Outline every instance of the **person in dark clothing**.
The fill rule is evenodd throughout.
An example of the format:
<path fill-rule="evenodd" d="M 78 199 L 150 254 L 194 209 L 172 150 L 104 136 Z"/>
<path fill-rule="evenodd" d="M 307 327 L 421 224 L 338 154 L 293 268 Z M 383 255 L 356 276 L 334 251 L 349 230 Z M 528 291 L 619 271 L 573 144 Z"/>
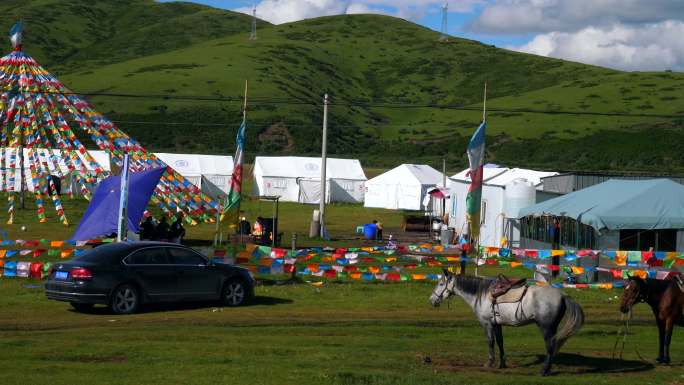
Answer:
<path fill-rule="evenodd" d="M 61 180 L 59 176 L 53 175 L 48 175 L 49 181 L 53 181 L 51 185 L 48 181 L 48 192 L 50 195 L 55 194 L 58 196 L 62 195 L 61 194 Z M 53 191 L 53 187 L 54 185 L 54 189 Z"/>
<path fill-rule="evenodd" d="M 178 213 L 175 220 L 172 224 L 170 228 L 170 236 L 171 242 L 180 244 L 182 242 L 182 238 L 184 237 L 186 232 L 184 228 L 182 223 L 183 219 L 183 213 Z"/>
<path fill-rule="evenodd" d="M 170 227 L 165 216 L 162 216 L 156 228 L 156 240 L 160 241 L 165 242 L 169 241 L 170 237 Z"/>
<path fill-rule="evenodd" d="M 140 226 L 140 241 L 149 241 L 154 240 L 155 234 L 155 226 L 152 219 L 152 216 L 148 216 L 143 222 Z"/>

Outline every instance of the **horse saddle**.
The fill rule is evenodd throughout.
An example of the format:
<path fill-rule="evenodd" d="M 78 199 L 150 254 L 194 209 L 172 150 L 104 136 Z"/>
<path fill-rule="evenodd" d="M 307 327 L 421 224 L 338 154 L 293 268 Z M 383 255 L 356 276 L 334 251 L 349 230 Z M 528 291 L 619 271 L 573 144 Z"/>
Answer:
<path fill-rule="evenodd" d="M 492 285 L 490 292 L 491 297 L 495 303 L 512 303 L 520 301 L 526 292 L 527 287 L 525 278 L 519 279 L 510 279 L 500 274 L 496 281 Z"/>

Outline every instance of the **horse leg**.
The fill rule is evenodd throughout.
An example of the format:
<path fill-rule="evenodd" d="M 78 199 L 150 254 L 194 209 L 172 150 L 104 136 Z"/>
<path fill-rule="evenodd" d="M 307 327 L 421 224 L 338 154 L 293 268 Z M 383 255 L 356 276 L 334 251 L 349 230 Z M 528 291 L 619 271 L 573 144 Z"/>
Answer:
<path fill-rule="evenodd" d="M 489 356 L 487 361 L 484 366 L 490 368 L 494 366 L 495 355 L 494 350 L 494 329 L 495 327 L 491 324 L 486 324 L 482 326 L 484 327 L 486 336 L 488 340 L 488 352 Z"/>
<path fill-rule="evenodd" d="M 656 318 L 659 334 L 659 351 L 657 359 L 656 357 L 656 362 L 660 363 L 664 363 L 665 351 L 665 323 L 661 320 Z"/>
<path fill-rule="evenodd" d="M 663 358 L 662 363 L 666 364 L 670 364 L 670 358 L 669 351 L 671 339 L 673 331 L 673 322 L 672 315 L 665 320 L 665 326 L 664 330 L 665 334 L 664 337 L 663 354 Z"/>
<path fill-rule="evenodd" d="M 504 350 L 504 344 L 502 330 L 502 326 L 500 325 L 495 325 L 494 328 L 495 337 L 499 350 L 500 361 L 499 365 L 499 369 L 502 369 L 507 367 L 506 362 L 506 358 Z"/>
<path fill-rule="evenodd" d="M 543 336 L 545 343 L 547 353 L 540 373 L 543 376 L 547 376 L 550 372 L 551 365 L 556 343 L 555 338 L 557 326 L 555 327 L 545 326 L 541 327 Z"/>

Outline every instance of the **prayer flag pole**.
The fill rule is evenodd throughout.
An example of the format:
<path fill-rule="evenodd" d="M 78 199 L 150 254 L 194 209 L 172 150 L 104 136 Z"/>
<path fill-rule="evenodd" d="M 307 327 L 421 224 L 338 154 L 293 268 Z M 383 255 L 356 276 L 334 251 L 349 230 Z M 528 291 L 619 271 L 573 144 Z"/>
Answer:
<path fill-rule="evenodd" d="M 239 171 L 239 178 L 237 178 L 238 190 L 239 195 L 236 205 L 235 223 L 237 231 L 239 235 L 239 242 L 242 242 L 242 235 L 240 229 L 240 216 L 241 198 L 242 176 L 242 169 L 244 153 L 244 131 L 246 128 L 247 96 L 248 88 L 248 81 L 245 79 L 245 88 L 243 110 L 243 122 L 238 131 L 237 145 L 238 149 L 236 152 L 235 166 L 232 174 Z"/>
<path fill-rule="evenodd" d="M 467 153 L 469 160 L 469 174 L 471 181 L 466 199 L 466 210 L 470 233 L 470 243 L 472 251 L 475 253 L 475 262 L 476 260 L 475 274 L 478 275 L 479 269 L 479 255 L 481 215 L 481 202 L 484 173 L 483 169 L 485 160 L 486 116 L 487 83 L 485 81 L 483 104 L 483 117 L 482 122 L 471 138 L 468 146 Z"/>
<path fill-rule="evenodd" d="M 120 197 L 119 209 L 117 233 L 117 242 L 121 242 L 127 240 L 127 212 L 128 198 L 129 176 L 129 154 L 124 152 L 121 174 Z"/>
<path fill-rule="evenodd" d="M 243 110 L 243 120 L 238 130 L 236 140 L 236 150 L 234 160 L 233 172 L 231 176 L 231 182 L 230 189 L 220 220 L 230 209 L 235 209 L 235 215 L 233 225 L 237 231 L 236 234 L 241 240 L 241 233 L 239 228 L 240 224 L 240 214 L 241 196 L 242 180 L 246 124 L 247 98 L 248 84 L 245 80 L 245 92 Z M 233 256 L 235 257 L 237 253 L 237 240 L 233 244 Z"/>

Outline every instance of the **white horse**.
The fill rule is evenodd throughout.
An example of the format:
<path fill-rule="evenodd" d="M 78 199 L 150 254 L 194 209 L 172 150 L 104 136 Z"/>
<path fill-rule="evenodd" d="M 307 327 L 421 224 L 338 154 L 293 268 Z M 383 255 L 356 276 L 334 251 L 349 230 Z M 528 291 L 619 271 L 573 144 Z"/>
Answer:
<path fill-rule="evenodd" d="M 546 344 L 546 357 L 541 372 L 544 376 L 549 374 L 552 359 L 569 337 L 579 330 L 584 321 L 584 314 L 580 305 L 557 289 L 546 286 L 533 286 L 529 287 L 519 302 L 494 304 L 490 292 L 490 287 L 494 280 L 489 278 L 484 278 L 462 275 L 455 275 L 444 269 L 444 275 L 439 281 L 430 298 L 431 304 L 436 307 L 443 301 L 454 295 L 460 296 L 473 310 L 478 320 L 483 327 L 488 340 L 489 356 L 486 366 L 493 367 L 495 359 L 494 346 L 495 339 L 499 349 L 500 359 L 499 368 L 506 368 L 506 362 L 503 343 L 502 325 L 515 326 L 521 326 L 534 323 L 539 327 Z M 559 325 L 566 314 L 567 320 L 559 331 Z"/>

